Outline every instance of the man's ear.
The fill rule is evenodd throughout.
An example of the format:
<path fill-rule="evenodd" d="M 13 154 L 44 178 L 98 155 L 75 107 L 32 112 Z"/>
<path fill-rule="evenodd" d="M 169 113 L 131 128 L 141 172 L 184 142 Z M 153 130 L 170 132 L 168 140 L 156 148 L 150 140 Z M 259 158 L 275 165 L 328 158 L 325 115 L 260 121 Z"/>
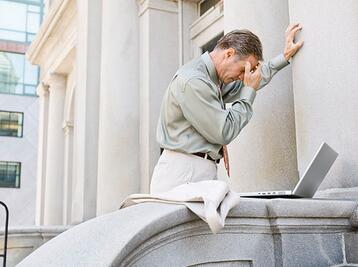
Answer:
<path fill-rule="evenodd" d="M 234 57 L 236 53 L 235 49 L 231 47 L 227 49 L 226 49 L 225 53 L 225 57 L 228 58 Z"/>

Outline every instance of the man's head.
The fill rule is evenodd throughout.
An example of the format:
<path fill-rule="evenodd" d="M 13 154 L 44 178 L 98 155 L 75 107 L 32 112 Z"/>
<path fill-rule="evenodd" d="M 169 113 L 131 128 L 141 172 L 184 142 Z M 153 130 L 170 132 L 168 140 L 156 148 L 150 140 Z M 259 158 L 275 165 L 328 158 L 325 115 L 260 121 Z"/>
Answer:
<path fill-rule="evenodd" d="M 226 34 L 218 41 L 216 46 L 210 55 L 213 60 L 219 79 L 226 84 L 236 80 L 244 80 L 245 66 L 247 60 L 251 65 L 251 70 L 255 69 L 260 61 L 263 60 L 262 49 L 262 44 L 257 36 L 248 30 L 235 30 Z"/>

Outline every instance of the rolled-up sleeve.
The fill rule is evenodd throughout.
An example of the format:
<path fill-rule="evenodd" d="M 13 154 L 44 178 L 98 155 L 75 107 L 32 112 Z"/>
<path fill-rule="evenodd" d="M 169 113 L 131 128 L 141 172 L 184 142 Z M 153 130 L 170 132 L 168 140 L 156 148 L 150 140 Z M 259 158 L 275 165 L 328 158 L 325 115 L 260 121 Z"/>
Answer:
<path fill-rule="evenodd" d="M 233 104 L 231 108 L 223 109 L 217 92 L 217 89 L 203 79 L 199 78 L 193 78 L 186 82 L 186 83 L 178 98 L 178 102 L 185 118 L 189 121 L 196 130 L 198 132 L 209 142 L 215 144 L 228 144 L 235 138 L 246 125 L 252 117 L 252 105 L 256 95 L 255 90 L 250 87 L 243 87 L 238 96 L 238 100 Z"/>

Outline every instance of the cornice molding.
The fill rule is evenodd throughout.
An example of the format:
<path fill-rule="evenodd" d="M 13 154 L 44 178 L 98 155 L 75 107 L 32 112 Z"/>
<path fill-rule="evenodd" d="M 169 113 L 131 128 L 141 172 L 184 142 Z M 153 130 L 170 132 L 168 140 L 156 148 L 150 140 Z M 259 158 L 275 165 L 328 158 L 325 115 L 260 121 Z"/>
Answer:
<path fill-rule="evenodd" d="M 73 128 L 73 122 L 68 120 L 64 120 L 62 126 L 62 127 L 64 131 L 65 135 L 69 135 L 71 131 Z"/>
<path fill-rule="evenodd" d="M 50 91 L 55 88 L 61 88 L 65 89 L 66 83 L 66 76 L 61 74 L 55 73 L 49 73 L 44 77 L 43 82 L 44 84 L 48 86 L 48 90 Z"/>
<path fill-rule="evenodd" d="M 138 15 L 139 17 L 143 15 L 147 10 L 152 9 L 150 10 L 155 10 L 172 13 L 178 13 L 177 1 L 173 0 L 137 0 L 137 2 L 139 6 L 139 10 Z"/>
<path fill-rule="evenodd" d="M 61 22 L 61 18 L 63 18 L 66 10 L 67 10 L 69 5 L 73 3 L 73 0 L 57 0 L 52 4 L 48 14 L 45 17 L 43 22 L 40 27 L 35 39 L 32 42 L 26 54 L 26 57 L 32 64 L 39 65 L 39 60 L 41 52 L 47 41 L 52 36 L 53 32 L 57 25 Z"/>
<path fill-rule="evenodd" d="M 48 95 L 49 94 L 48 85 L 47 86 L 44 82 L 40 82 L 37 87 L 36 90 L 37 95 L 40 97 L 44 97 Z"/>

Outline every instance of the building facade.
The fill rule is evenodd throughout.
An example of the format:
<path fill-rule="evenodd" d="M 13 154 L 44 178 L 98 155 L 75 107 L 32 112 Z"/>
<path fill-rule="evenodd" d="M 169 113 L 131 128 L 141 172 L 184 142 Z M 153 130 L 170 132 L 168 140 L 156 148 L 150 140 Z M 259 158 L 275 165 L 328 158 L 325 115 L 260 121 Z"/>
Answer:
<path fill-rule="evenodd" d="M 284 0 L 260 1 L 170 1 L 164 0 L 114 1 L 56 0 L 51 3 L 40 30 L 27 53 L 27 58 L 41 69 L 40 83 L 37 89 L 40 99 L 40 131 L 36 222 L 40 225 L 62 225 L 75 224 L 117 209 L 124 198 L 132 193 L 149 191 L 150 177 L 161 151 L 154 137 L 162 96 L 171 78 L 178 67 L 213 46 L 218 38 L 232 29 L 249 28 L 262 39 L 265 61 L 283 52 L 286 26 L 297 21 L 303 24 L 304 47 L 295 57 L 291 65 L 280 72 L 256 97 L 253 119 L 229 147 L 232 176 L 229 180 L 220 165 L 218 176 L 229 183 L 234 191 L 251 191 L 293 188 L 321 143 L 325 141 L 341 154 L 320 188 L 321 194 L 333 196 L 348 195 L 357 189 L 358 158 L 354 149 L 358 142 L 355 136 L 358 130 L 354 88 L 358 81 L 353 73 L 343 74 L 341 66 L 354 66 L 354 56 L 346 57 L 345 50 L 351 55 L 358 53 L 354 33 L 345 36 L 338 28 L 326 26 L 331 16 L 323 14 L 318 26 L 315 15 L 321 5 L 304 1 L 297 2 Z M 343 20 L 346 26 L 358 24 L 354 8 L 358 4 L 354 1 L 348 1 L 335 15 L 337 19 Z M 333 10 L 334 1 L 325 1 L 324 6 Z M 303 10 L 308 4 L 311 8 L 310 13 Z M 345 87 L 337 77 L 343 75 Z M 317 35 L 317 27 L 323 31 Z M 328 45 L 322 45 L 323 39 Z"/>
<path fill-rule="evenodd" d="M 39 67 L 33 65 L 26 59 L 25 54 L 35 36 L 42 21 L 44 4 L 41 0 L 27 1 L 9 1 L 1 0 L 0 5 L 0 200 L 8 205 L 10 212 L 10 226 L 27 225 L 33 225 L 35 221 L 37 151 L 38 129 L 38 98 L 36 92 L 39 80 Z M 2 226 L 4 213 L 1 209 L 0 216 Z"/>
<path fill-rule="evenodd" d="M 338 199 L 331 202 L 320 200 L 299 201 L 245 202 L 233 211 L 231 227 L 236 231 L 232 236 L 234 253 L 241 247 L 259 254 L 262 248 L 256 244 L 268 244 L 269 254 L 273 266 L 287 266 L 300 256 L 296 252 L 308 242 L 307 259 L 319 259 L 332 265 L 343 262 L 357 262 L 356 253 L 357 235 L 353 227 L 357 227 L 357 211 L 355 207 L 358 193 L 358 164 L 357 145 L 358 121 L 355 89 L 358 83 L 354 70 L 358 57 L 358 33 L 353 30 L 358 24 L 358 1 L 347 0 L 340 6 L 334 0 L 299 1 L 287 0 L 253 1 L 233 0 L 124 0 L 47 0 L 45 4 L 45 16 L 41 26 L 26 54 L 28 60 L 40 68 L 37 92 L 39 104 L 38 153 L 36 192 L 36 227 L 27 231 L 13 232 L 13 251 L 21 251 L 13 262 L 17 262 L 45 241 L 70 227 L 96 217 L 100 217 L 76 228 L 47 246 L 56 250 L 60 257 L 55 257 L 45 248 L 41 253 L 50 259 L 63 259 L 63 249 L 71 242 L 77 243 L 77 248 L 66 254 L 72 260 L 86 250 L 90 260 L 97 255 L 91 249 L 85 250 L 83 241 L 87 237 L 94 240 L 85 244 L 93 249 L 95 243 L 108 256 L 106 248 L 118 256 L 123 250 L 117 251 L 106 245 L 110 238 L 115 247 L 124 235 L 131 235 L 136 242 L 148 241 L 149 247 L 153 244 L 146 232 L 153 225 L 161 225 L 153 236 L 168 230 L 170 237 L 201 230 L 204 240 L 219 244 L 185 209 L 169 206 L 162 209 L 149 205 L 138 208 L 144 215 L 136 213 L 135 209 L 127 209 L 123 213 L 115 212 L 124 198 L 133 193 L 148 192 L 152 172 L 161 151 L 155 139 L 158 115 L 163 94 L 177 68 L 207 50 L 211 50 L 220 36 L 236 28 L 249 28 L 262 39 L 265 61 L 283 52 L 286 26 L 299 21 L 304 27 L 298 38 L 304 38 L 305 43 L 290 65 L 278 73 L 268 85 L 258 92 L 253 108 L 254 114 L 250 122 L 229 147 L 232 176 L 227 178 L 222 164 L 218 169 L 218 177 L 228 182 L 234 191 L 249 191 L 291 189 L 302 175 L 320 144 L 325 141 L 338 152 L 339 156 L 315 196 Z M 123 218 L 127 216 L 153 216 L 150 222 L 137 221 L 130 225 L 131 230 L 120 232 L 129 225 Z M 167 222 L 179 228 L 167 229 L 163 218 L 172 218 Z M 182 231 L 182 223 L 190 223 L 188 232 Z M 111 225 L 118 230 L 116 237 L 106 225 Z M 102 243 L 97 241 L 93 231 L 103 237 Z M 251 235 L 252 244 L 246 240 L 247 234 Z M 263 243 L 258 241 L 263 237 L 270 240 Z M 300 242 L 296 242 L 298 231 L 301 235 Z M 225 237 L 221 242 L 227 244 Z M 353 200 L 339 201 L 348 198 Z"/>

